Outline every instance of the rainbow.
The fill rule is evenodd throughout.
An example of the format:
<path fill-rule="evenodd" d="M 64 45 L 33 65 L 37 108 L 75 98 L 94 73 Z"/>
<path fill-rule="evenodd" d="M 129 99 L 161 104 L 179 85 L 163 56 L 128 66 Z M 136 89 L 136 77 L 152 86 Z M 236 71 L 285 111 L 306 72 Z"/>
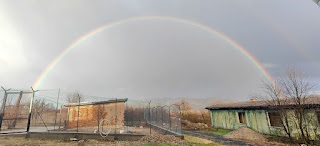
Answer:
<path fill-rule="evenodd" d="M 227 42 L 250 60 L 260 71 L 269 81 L 273 82 L 272 78 L 270 75 L 257 59 L 255 59 L 253 55 L 252 55 L 244 48 L 236 42 L 226 35 L 210 27 L 197 22 L 181 18 L 174 17 L 168 16 L 140 16 L 138 17 L 131 17 L 126 19 L 122 19 L 97 28 L 84 35 L 78 39 L 61 52 L 42 72 L 40 76 L 37 79 L 33 86 L 34 89 L 38 89 L 45 79 L 50 72 L 65 56 L 84 41 L 92 37 L 96 34 L 104 30 L 113 28 L 113 27 L 133 21 L 144 20 L 151 20 L 155 19 L 162 20 L 173 21 L 179 23 L 189 24 L 190 25 L 211 33 L 216 35 Z"/>
<path fill-rule="evenodd" d="M 297 54 L 301 55 L 301 58 L 311 62 L 314 60 L 314 56 L 309 53 L 308 52 L 305 47 L 304 47 L 295 39 L 287 32 L 284 30 L 287 30 L 276 23 L 271 23 L 275 21 L 270 17 L 262 13 L 260 13 L 259 9 L 258 9 L 255 7 L 250 7 L 247 5 L 243 5 L 243 3 L 239 3 L 239 6 L 243 6 L 245 10 L 249 10 L 251 13 L 253 15 L 262 22 L 269 25 L 273 30 L 275 30 L 284 41 L 288 42 L 289 45 L 295 50 Z M 314 64 L 310 64 L 312 65 L 314 70 L 318 73 L 320 73 L 320 67 Z"/>

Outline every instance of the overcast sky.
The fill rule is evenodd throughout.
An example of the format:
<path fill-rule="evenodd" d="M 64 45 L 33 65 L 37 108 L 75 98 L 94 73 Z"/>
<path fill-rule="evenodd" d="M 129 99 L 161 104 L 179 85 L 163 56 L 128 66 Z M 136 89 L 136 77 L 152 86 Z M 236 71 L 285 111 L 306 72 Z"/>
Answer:
<path fill-rule="evenodd" d="M 206 1 L 188 0 L 170 0 L 152 1 L 148 0 L 108 1 L 53 0 L 49 1 L 41 0 L 30 0 L 20 1 L 2 0 L 0 6 L 0 85 L 9 88 L 21 88 L 26 89 L 32 86 L 46 66 L 71 44 L 82 36 L 101 26 L 123 19 L 140 16 L 167 16 L 185 19 L 205 25 L 223 33 L 245 48 L 249 52 L 262 64 L 271 75 L 279 72 L 288 65 L 295 65 L 300 67 L 316 82 L 320 81 L 320 50 L 319 46 L 320 30 L 320 8 L 311 0 L 270 0 L 266 1 L 248 0 L 210 0 Z M 137 99 L 171 97 L 210 98 L 246 100 L 251 93 L 258 91 L 260 83 L 264 76 L 252 62 L 226 41 L 214 34 L 189 24 L 162 19 L 146 19 L 126 22 L 100 32 L 83 42 L 63 58 L 48 75 L 38 89 L 56 89 L 61 88 L 72 91 L 79 91 L 85 94 L 112 97 L 125 97 Z"/>

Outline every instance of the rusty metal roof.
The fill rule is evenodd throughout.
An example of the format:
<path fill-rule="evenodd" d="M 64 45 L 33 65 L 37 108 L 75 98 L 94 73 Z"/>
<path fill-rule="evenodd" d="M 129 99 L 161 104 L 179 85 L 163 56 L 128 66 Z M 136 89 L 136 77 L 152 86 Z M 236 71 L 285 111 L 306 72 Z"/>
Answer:
<path fill-rule="evenodd" d="M 272 104 L 272 101 L 262 100 L 257 100 L 255 101 L 248 101 L 232 103 L 218 104 L 213 105 L 205 108 L 206 109 L 211 110 L 215 110 L 234 109 L 275 109 L 279 107 L 279 105 L 277 104 Z M 309 108 L 314 107 L 320 107 L 320 97 L 316 96 L 318 97 L 312 97 L 304 98 L 303 102 L 303 106 L 304 105 Z M 294 99 L 292 98 L 288 98 L 280 102 L 283 104 L 280 106 L 285 106 L 289 108 L 294 108 L 294 107 L 296 104 Z"/>
<path fill-rule="evenodd" d="M 105 101 L 91 102 L 80 102 L 80 104 L 78 103 L 72 103 L 64 105 L 65 107 L 78 106 L 92 105 L 103 104 L 109 103 L 122 102 L 127 102 L 128 98 L 123 98 L 125 99 L 114 99 Z"/>

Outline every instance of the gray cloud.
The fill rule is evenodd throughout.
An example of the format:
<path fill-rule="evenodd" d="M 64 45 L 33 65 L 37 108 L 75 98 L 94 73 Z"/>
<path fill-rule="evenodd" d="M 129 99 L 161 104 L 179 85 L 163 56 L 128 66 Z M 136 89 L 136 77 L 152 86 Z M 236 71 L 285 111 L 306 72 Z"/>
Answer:
<path fill-rule="evenodd" d="M 262 3 L 258 1 L 247 0 L 242 2 L 228 1 L 158 1 L 154 2 L 146 1 L 132 1 L 128 2 L 110 1 L 12 1 L 2 1 L 0 19 L 0 30 L 6 30 L 6 34 L 0 34 L 0 60 L 0 64 L 3 70 L 0 74 L 0 83 L 4 86 L 19 88 L 27 88 L 32 85 L 45 67 L 69 45 L 83 35 L 98 27 L 120 19 L 137 16 L 164 15 L 183 18 L 198 22 L 220 31 L 229 36 L 245 48 L 262 63 L 266 65 L 267 70 L 273 74 L 291 63 L 300 66 L 316 80 L 320 76 L 320 71 L 317 67 L 320 61 L 316 55 L 320 53 L 318 48 L 319 28 L 320 21 L 318 18 L 320 9 L 313 2 L 295 0 L 277 1 L 266 1 Z M 84 42 L 67 55 L 50 73 L 40 88 L 66 88 L 72 90 L 78 90 L 91 94 L 106 96 L 126 96 L 134 98 L 161 97 L 217 97 L 239 99 L 244 99 L 252 92 L 256 91 L 263 76 L 253 64 L 242 54 L 217 36 L 190 25 L 161 20 L 144 20 L 127 23 L 99 33 Z M 14 44 L 13 40 L 20 41 Z M 6 62 L 7 66 L 2 62 Z"/>

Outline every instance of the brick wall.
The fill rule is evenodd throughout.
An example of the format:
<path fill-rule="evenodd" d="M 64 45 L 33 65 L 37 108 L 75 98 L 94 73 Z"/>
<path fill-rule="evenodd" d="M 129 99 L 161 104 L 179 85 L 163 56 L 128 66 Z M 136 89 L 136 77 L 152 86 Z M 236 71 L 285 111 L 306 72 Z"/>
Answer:
<path fill-rule="evenodd" d="M 124 125 L 124 102 L 118 102 L 116 103 L 108 103 L 103 104 L 89 105 L 79 106 L 79 121 L 78 126 L 81 127 L 89 127 L 98 126 L 100 121 L 103 119 L 107 119 L 109 120 L 112 127 L 115 127 L 115 123 L 117 128 L 122 128 Z M 78 113 L 78 106 L 71 106 L 70 108 L 69 106 L 68 124 L 68 128 L 73 128 L 77 127 Z M 117 115 L 116 112 L 116 104 L 117 104 Z"/>

